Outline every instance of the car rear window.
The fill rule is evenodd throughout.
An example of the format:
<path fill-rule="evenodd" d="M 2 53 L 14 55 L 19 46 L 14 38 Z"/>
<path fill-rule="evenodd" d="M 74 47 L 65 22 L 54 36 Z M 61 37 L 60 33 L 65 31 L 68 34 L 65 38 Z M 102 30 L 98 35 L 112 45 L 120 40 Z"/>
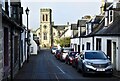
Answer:
<path fill-rule="evenodd" d="M 79 52 L 72 52 L 68 55 L 70 56 L 74 56 L 75 58 L 75 55 Z"/>
<path fill-rule="evenodd" d="M 67 52 L 73 51 L 73 49 L 71 48 L 64 48 L 66 49 L 62 49 L 62 52 L 66 53 Z"/>

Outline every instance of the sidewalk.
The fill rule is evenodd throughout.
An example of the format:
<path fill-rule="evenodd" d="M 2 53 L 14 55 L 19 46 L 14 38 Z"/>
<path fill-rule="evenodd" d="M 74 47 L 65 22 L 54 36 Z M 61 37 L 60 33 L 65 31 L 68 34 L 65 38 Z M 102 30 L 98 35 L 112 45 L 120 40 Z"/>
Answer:
<path fill-rule="evenodd" d="M 114 71 L 113 74 L 113 76 L 120 78 L 120 71 Z"/>

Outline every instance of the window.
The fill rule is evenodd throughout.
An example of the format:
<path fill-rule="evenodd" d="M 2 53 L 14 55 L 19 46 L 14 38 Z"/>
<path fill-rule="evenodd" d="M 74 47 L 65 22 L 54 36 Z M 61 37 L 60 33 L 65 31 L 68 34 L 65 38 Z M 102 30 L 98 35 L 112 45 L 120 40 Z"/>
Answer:
<path fill-rule="evenodd" d="M 48 33 L 44 32 L 44 40 L 47 40 L 47 34 Z"/>
<path fill-rule="evenodd" d="M 82 44 L 82 50 L 84 50 L 84 44 Z"/>
<path fill-rule="evenodd" d="M 12 8 L 11 15 L 14 19 L 18 20 L 18 8 L 14 6 L 12 6 L 11 10 Z"/>
<path fill-rule="evenodd" d="M 87 42 L 87 50 L 90 50 L 90 43 Z"/>
<path fill-rule="evenodd" d="M 43 13 L 43 21 L 45 21 L 45 18 Z"/>
<path fill-rule="evenodd" d="M 88 59 L 107 59 L 106 54 L 105 56 L 104 52 L 85 52 L 85 58 Z"/>
<path fill-rule="evenodd" d="M 101 50 L 101 40 L 102 39 L 98 38 L 96 40 L 96 50 Z"/>
<path fill-rule="evenodd" d="M 31 53 L 33 53 L 33 47 L 31 47 Z"/>
<path fill-rule="evenodd" d="M 48 28 L 46 27 L 48 26 L 44 25 L 44 29 Z"/>
<path fill-rule="evenodd" d="M 110 24 L 113 20 L 113 11 L 111 9 L 109 12 L 109 22 Z"/>
<path fill-rule="evenodd" d="M 48 21 L 48 15 L 46 13 L 46 21 Z"/>

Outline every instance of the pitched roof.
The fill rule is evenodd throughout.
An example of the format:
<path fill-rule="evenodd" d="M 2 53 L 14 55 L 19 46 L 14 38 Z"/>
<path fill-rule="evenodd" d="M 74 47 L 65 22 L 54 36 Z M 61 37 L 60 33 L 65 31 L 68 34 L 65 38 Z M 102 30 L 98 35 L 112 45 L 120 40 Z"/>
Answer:
<path fill-rule="evenodd" d="M 86 22 L 89 20 L 83 19 L 82 20 L 78 20 L 77 25 L 77 27 L 85 27 L 86 26 Z"/>
<path fill-rule="evenodd" d="M 93 36 L 93 35 L 104 27 L 104 17 L 100 15 L 98 15 L 96 16 L 88 22 L 86 23 L 94 23 L 94 25 L 91 33 L 87 35 L 85 35 L 86 33 L 86 31 L 82 32 L 81 35 L 82 37 L 87 36 Z"/>
<path fill-rule="evenodd" d="M 94 34 L 96 35 L 100 35 L 98 36 L 103 35 L 107 36 L 105 35 L 110 36 L 120 36 L 120 16 L 119 16 L 117 17 L 116 17 L 112 24 L 108 27 L 102 27 L 100 31 L 99 29 L 99 31 Z"/>
<path fill-rule="evenodd" d="M 69 26 L 66 25 L 53 25 L 55 26 L 51 26 L 58 30 L 64 30 L 66 26 L 67 27 Z"/>
<path fill-rule="evenodd" d="M 101 15 L 96 15 L 91 21 L 91 22 L 97 24 L 95 23 L 100 23 L 100 22 L 103 18 L 105 16 Z"/>

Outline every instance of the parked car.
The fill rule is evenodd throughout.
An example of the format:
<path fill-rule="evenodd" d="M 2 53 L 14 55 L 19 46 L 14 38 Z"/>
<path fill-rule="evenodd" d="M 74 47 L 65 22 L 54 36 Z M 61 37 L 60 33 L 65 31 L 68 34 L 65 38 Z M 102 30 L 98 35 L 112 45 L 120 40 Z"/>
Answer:
<path fill-rule="evenodd" d="M 84 76 L 89 73 L 95 74 L 96 73 L 104 73 L 110 75 L 112 75 L 113 71 L 112 65 L 111 62 L 108 57 L 104 52 L 100 51 L 89 50 L 87 51 L 81 52 L 83 53 L 79 55 L 78 60 L 78 65 L 77 69 L 78 71 L 81 70 L 83 74 L 83 76 Z"/>
<path fill-rule="evenodd" d="M 63 47 L 60 55 L 60 59 L 61 61 L 65 61 L 65 59 L 68 54 L 68 52 L 73 51 L 73 48 L 68 47 L 64 47 L 64 49 Z"/>
<path fill-rule="evenodd" d="M 70 64 L 74 63 L 73 62 L 73 58 L 74 59 L 76 54 L 78 54 L 78 52 L 70 51 L 72 52 L 69 52 L 65 59 L 65 63 Z"/>
<path fill-rule="evenodd" d="M 51 53 L 54 54 L 56 53 L 57 47 L 52 47 L 51 49 Z"/>
<path fill-rule="evenodd" d="M 55 55 L 56 58 L 59 59 L 60 59 L 61 50 L 59 49 L 57 49 Z"/>
<path fill-rule="evenodd" d="M 72 64 L 73 67 L 77 68 L 78 64 L 78 58 L 80 54 L 81 53 L 77 53 L 73 59 Z"/>

